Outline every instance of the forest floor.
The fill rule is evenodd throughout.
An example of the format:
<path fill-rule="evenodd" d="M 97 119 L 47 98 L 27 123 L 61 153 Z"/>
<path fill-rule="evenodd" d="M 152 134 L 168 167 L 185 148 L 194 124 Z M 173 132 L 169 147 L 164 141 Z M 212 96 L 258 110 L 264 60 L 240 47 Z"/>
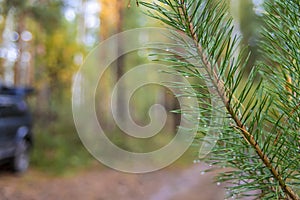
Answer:
<path fill-rule="evenodd" d="M 202 173 L 200 172 L 208 167 L 201 164 L 195 164 L 181 168 L 169 167 L 155 172 L 143 174 L 128 174 L 119 172 L 106 168 L 100 167 L 97 165 L 89 169 L 72 175 L 57 177 L 52 177 L 33 169 L 20 176 L 15 175 L 5 170 L 0 171 L 0 199 L 3 200 L 94 200 L 183 200 L 223 200 L 225 192 L 221 185 L 214 183 L 213 177 L 214 173 Z"/>

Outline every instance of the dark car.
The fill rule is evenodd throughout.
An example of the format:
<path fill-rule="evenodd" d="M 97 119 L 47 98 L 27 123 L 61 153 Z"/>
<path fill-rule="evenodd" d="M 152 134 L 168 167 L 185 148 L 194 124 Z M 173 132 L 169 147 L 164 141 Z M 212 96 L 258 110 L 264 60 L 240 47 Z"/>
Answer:
<path fill-rule="evenodd" d="M 32 126 L 32 118 L 27 104 L 25 100 L 25 96 L 32 90 L 30 90 L 23 88 L 11 88 L 0 86 L 0 158 L 1 164 L 5 163 L 9 163 L 12 168 L 15 172 L 22 172 L 26 171 L 29 165 L 29 151 L 33 143 L 33 139 L 31 130 Z"/>

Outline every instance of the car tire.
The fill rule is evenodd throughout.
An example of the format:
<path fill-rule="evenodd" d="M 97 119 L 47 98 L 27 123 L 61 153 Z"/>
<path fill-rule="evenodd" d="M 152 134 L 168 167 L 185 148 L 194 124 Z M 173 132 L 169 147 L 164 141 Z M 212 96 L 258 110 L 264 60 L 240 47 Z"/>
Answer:
<path fill-rule="evenodd" d="M 29 144 L 27 140 L 23 139 L 19 142 L 18 142 L 15 154 L 12 161 L 12 169 L 17 173 L 22 173 L 26 171 L 28 169 L 29 165 Z"/>

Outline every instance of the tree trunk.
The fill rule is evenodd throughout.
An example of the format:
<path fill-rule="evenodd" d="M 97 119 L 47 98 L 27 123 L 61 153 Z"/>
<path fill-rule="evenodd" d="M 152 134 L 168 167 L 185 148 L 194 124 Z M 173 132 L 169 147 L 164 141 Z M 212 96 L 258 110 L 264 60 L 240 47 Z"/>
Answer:
<path fill-rule="evenodd" d="M 124 56 L 121 56 L 123 49 L 124 41 L 121 39 L 123 38 L 118 38 L 117 51 L 119 56 L 116 61 L 116 81 L 118 81 L 123 75 L 125 71 L 124 69 L 125 65 L 125 63 Z M 117 111 L 120 118 L 126 120 L 125 112 L 126 107 L 124 97 L 125 96 L 124 92 L 126 88 L 125 87 L 125 86 L 120 84 L 120 86 L 117 90 Z M 119 33 L 123 31 L 123 16 L 124 2 L 122 1 L 118 1 L 117 6 L 118 6 L 118 10 L 117 29 L 117 33 Z"/>
<path fill-rule="evenodd" d="M 17 32 L 19 35 L 19 37 L 17 41 L 18 55 L 18 56 L 13 68 L 14 72 L 14 84 L 15 86 L 19 86 L 23 83 L 21 83 L 21 79 L 22 69 L 23 71 L 21 64 L 22 66 L 21 56 L 24 50 L 24 42 L 21 37 L 22 32 L 25 30 L 25 16 L 21 14 L 17 16 L 18 21 L 17 22 Z"/>

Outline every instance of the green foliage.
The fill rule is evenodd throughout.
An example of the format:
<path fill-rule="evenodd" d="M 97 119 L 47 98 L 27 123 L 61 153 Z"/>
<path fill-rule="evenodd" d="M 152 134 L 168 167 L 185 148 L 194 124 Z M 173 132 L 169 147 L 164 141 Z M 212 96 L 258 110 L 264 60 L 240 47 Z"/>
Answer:
<path fill-rule="evenodd" d="M 62 88 L 67 89 L 71 88 L 72 81 L 73 75 L 76 71 L 78 67 L 74 61 L 76 54 L 80 53 L 84 51 L 83 47 L 76 43 L 75 33 L 73 36 L 68 35 L 71 34 L 63 29 L 59 29 L 50 34 L 46 34 L 45 49 L 48 55 L 45 57 L 41 57 L 39 61 L 39 65 L 45 67 L 45 75 L 50 78 L 50 86 L 54 89 L 60 87 L 60 91 Z"/>
<path fill-rule="evenodd" d="M 62 12 L 62 8 L 63 4 L 61 0 L 57 1 L 49 1 L 37 3 L 33 4 L 28 7 L 27 12 L 39 23 L 40 27 L 43 27 L 47 32 L 51 32 L 56 29 L 62 25 L 62 17 L 63 19 Z"/>
<path fill-rule="evenodd" d="M 14 8 L 22 10 L 23 9 L 26 7 L 27 1 L 11 0 L 4 0 L 6 1 L 2 2 L 3 4 L 3 9 L 6 13 L 10 8 L 14 7 Z"/>
<path fill-rule="evenodd" d="M 249 74 L 246 73 L 249 56 L 247 52 L 247 47 L 243 47 L 238 37 L 233 34 L 232 20 L 228 13 L 227 5 L 221 1 L 217 2 L 201 0 L 160 0 L 150 3 L 140 1 L 140 5 L 147 6 L 149 15 L 171 27 L 178 32 L 170 32 L 171 37 L 176 40 L 176 48 L 181 47 L 181 51 L 169 50 L 168 54 L 162 55 L 166 61 L 182 75 L 196 78 L 200 81 L 192 87 L 201 88 L 196 95 L 200 101 L 198 111 L 201 117 L 199 121 L 198 139 L 204 147 L 215 139 L 216 144 L 206 157 L 201 157 L 204 161 L 217 167 L 228 167 L 232 170 L 219 175 L 218 181 L 227 182 L 230 192 L 228 197 L 239 198 L 246 196 L 262 199 L 299 199 L 300 169 L 300 148 L 299 93 L 300 67 L 299 46 L 300 42 L 299 27 L 299 18 L 300 4 L 299 0 L 284 1 L 276 0 L 265 2 L 266 12 L 263 16 L 265 27 L 261 32 L 262 38 L 260 43 L 261 53 L 265 59 L 258 65 L 254 65 Z M 206 79 L 206 86 L 201 84 Z M 261 78 L 257 81 L 259 74 Z M 185 35 L 176 34 L 179 32 Z"/>
<path fill-rule="evenodd" d="M 51 175 L 63 175 L 70 174 L 74 173 L 79 170 L 90 166 L 93 160 L 91 156 L 83 146 L 78 136 L 72 119 L 71 112 L 69 107 L 65 105 L 60 105 L 60 107 L 56 105 L 56 109 L 60 108 L 60 111 L 57 115 L 56 120 L 50 120 L 50 119 L 46 122 L 41 119 L 36 118 L 33 132 L 35 137 L 34 146 L 31 156 L 31 162 L 33 167 L 47 173 Z"/>
<path fill-rule="evenodd" d="M 51 1 L 53 0 L 48 0 L 40 2 L 41 1 L 35 1 L 34 3 L 27 0 L 21 0 L 23 1 L 15 0 L 6 0 L 2 2 L 0 2 L 1 4 L 2 9 L 0 9 L 0 13 L 6 16 L 10 9 L 14 9 L 16 11 L 16 15 L 18 16 L 25 17 L 30 17 L 40 24 L 41 27 L 48 31 L 52 31 L 53 30 L 60 24 L 62 16 L 61 9 L 63 5 L 63 1 L 61 0 Z"/>
<path fill-rule="evenodd" d="M 86 51 L 82 45 L 76 43 L 76 36 L 75 32 L 66 24 L 63 28 L 59 27 L 54 30 L 50 32 L 42 31 L 37 27 L 36 27 L 34 23 L 31 27 L 32 31 L 35 36 L 34 41 L 34 49 L 33 49 L 35 57 L 35 79 L 34 86 L 36 89 L 41 91 L 44 84 L 47 84 L 50 90 L 51 95 L 57 95 L 52 98 L 65 96 L 70 98 L 70 89 L 72 85 L 73 75 L 77 71 L 79 66 L 75 62 L 76 56 L 84 56 Z"/>

